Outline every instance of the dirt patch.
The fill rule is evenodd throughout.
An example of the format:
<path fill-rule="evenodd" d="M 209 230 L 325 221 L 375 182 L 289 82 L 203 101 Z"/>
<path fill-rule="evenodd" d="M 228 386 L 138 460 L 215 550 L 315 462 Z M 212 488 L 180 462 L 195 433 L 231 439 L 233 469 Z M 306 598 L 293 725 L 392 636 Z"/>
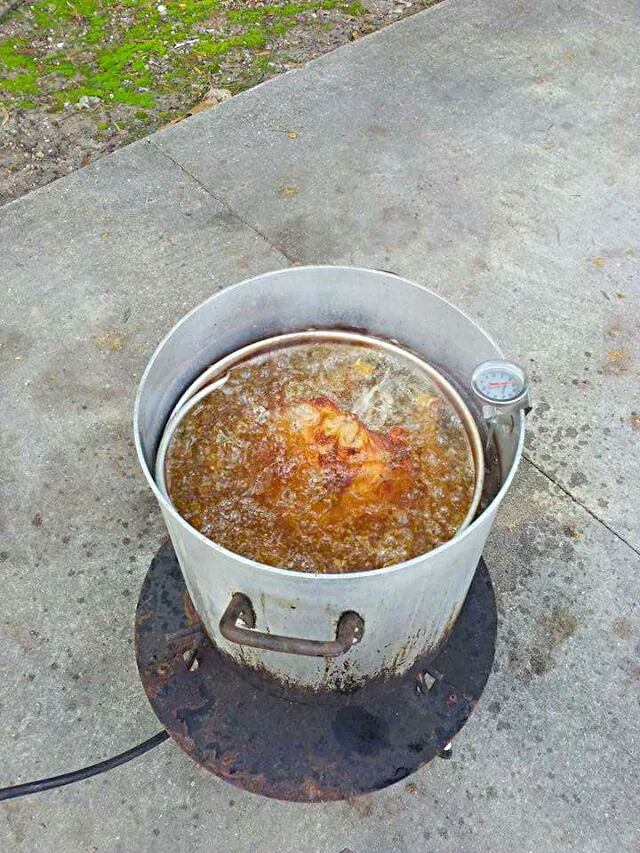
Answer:
<path fill-rule="evenodd" d="M 556 662 L 555 658 L 557 652 L 564 643 L 576 633 L 579 623 L 575 616 L 565 607 L 556 605 L 550 615 L 538 617 L 538 632 L 537 643 L 531 653 L 530 662 L 531 671 L 537 675 L 543 675 L 553 669 Z"/>
<path fill-rule="evenodd" d="M 625 640 L 630 638 L 632 634 L 632 624 L 628 618 L 621 617 L 614 620 L 612 627 L 613 632 L 620 638 Z"/>
<path fill-rule="evenodd" d="M 0 205 L 95 160 L 189 112 L 189 108 L 203 100 L 211 89 L 235 94 L 408 15 L 434 5 L 438 0 L 309 0 L 302 2 L 233 0 L 25 0 L 5 13 L 0 0 Z"/>
<path fill-rule="evenodd" d="M 536 676 L 544 676 L 555 668 L 558 658 L 565 643 L 576 634 L 580 627 L 580 622 L 568 608 L 562 605 L 555 605 L 551 612 L 537 616 L 535 624 L 535 635 L 528 641 L 524 641 L 509 628 L 504 636 L 508 647 L 508 657 L 510 669 L 518 678 L 527 681 Z"/>

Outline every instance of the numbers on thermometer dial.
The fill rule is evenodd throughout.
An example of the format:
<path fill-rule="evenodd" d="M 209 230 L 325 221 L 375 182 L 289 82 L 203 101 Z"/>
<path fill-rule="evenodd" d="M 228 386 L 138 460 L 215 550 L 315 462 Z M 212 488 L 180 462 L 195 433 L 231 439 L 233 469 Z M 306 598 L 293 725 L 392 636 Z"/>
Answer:
<path fill-rule="evenodd" d="M 498 403 L 505 403 L 513 401 L 521 397 L 526 390 L 526 379 L 523 371 L 516 365 L 499 362 L 488 362 L 478 366 L 475 372 L 472 383 L 475 391 L 486 400 Z"/>

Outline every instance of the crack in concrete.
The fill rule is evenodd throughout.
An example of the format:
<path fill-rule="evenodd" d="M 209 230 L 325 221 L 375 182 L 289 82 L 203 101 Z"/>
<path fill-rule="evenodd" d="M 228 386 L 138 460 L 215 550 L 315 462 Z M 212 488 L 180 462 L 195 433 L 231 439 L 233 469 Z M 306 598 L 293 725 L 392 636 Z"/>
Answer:
<path fill-rule="evenodd" d="M 289 264 L 294 264 L 299 263 L 296 259 L 291 257 L 285 252 L 281 246 L 273 244 L 266 234 L 245 219 L 236 211 L 223 199 L 219 197 L 208 187 L 203 183 L 181 163 L 172 156 L 159 145 L 151 139 L 147 139 L 147 144 L 151 145 L 163 156 L 176 166 L 214 200 L 224 207 L 232 216 L 248 228 L 266 242 L 273 250 L 277 252 L 285 258 Z"/>
<path fill-rule="evenodd" d="M 281 246 L 275 246 L 266 235 L 236 212 L 227 202 L 215 194 L 182 164 L 151 139 L 146 142 L 151 145 L 178 168 L 212 198 L 226 209 L 235 218 L 265 241 L 272 249 L 282 255 L 291 264 L 299 262 L 287 254 Z M 631 543 L 615 530 L 600 517 L 579 500 L 567 489 L 558 482 L 524 452 L 522 457 L 533 467 L 572 501 L 609 532 L 617 539 L 629 548 L 635 554 L 640 557 L 640 550 Z"/>
<path fill-rule="evenodd" d="M 523 459 L 533 467 L 568 497 L 569 499 L 583 510 L 616 538 L 634 552 L 640 558 L 640 551 L 631 543 L 615 530 L 611 526 L 588 507 L 580 501 L 568 490 L 558 482 L 542 468 L 529 457 L 526 452 L 523 452 Z"/>

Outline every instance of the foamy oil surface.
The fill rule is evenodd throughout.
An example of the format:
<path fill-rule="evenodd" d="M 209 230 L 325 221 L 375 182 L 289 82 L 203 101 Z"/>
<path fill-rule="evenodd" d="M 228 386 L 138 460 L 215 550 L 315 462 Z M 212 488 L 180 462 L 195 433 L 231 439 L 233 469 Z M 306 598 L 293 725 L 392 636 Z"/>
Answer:
<path fill-rule="evenodd" d="M 178 512 L 195 528 L 230 551 L 265 564 L 296 571 L 338 573 L 377 569 L 423 554 L 451 538 L 465 518 L 473 498 L 474 476 L 472 453 L 463 424 L 450 403 L 440 395 L 423 371 L 401 357 L 386 351 L 348 343 L 316 342 L 293 345 L 259 355 L 229 370 L 226 382 L 195 405 L 178 425 L 167 452 L 165 472 L 168 494 Z"/>

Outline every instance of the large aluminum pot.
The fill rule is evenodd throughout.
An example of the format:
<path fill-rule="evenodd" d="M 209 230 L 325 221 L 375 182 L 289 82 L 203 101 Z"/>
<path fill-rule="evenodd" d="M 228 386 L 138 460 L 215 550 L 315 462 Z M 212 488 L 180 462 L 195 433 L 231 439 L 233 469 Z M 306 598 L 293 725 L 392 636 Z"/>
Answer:
<path fill-rule="evenodd" d="M 496 344 L 469 318 L 445 300 L 422 287 L 389 273 L 348 267 L 315 266 L 294 268 L 261 275 L 219 292 L 182 319 L 158 347 L 142 376 L 134 412 L 135 441 L 141 465 L 161 508 L 189 593 L 211 639 L 225 652 L 246 666 L 267 671 L 282 681 L 317 691 L 352 687 L 371 677 L 401 675 L 419 656 L 434 653 L 446 637 L 461 608 L 498 507 L 517 469 L 524 441 L 524 415 L 510 433 L 500 429 L 496 435 L 502 484 L 489 504 L 467 528 L 450 541 L 424 555 L 388 568 L 355 573 L 314 575 L 265 566 L 232 553 L 203 536 L 178 515 L 154 481 L 155 458 L 168 420 L 183 393 L 211 364 L 246 345 L 272 336 L 311 328 L 363 330 L 380 338 L 395 339 L 441 371 L 464 397 L 474 368 L 480 361 L 503 356 Z"/>

